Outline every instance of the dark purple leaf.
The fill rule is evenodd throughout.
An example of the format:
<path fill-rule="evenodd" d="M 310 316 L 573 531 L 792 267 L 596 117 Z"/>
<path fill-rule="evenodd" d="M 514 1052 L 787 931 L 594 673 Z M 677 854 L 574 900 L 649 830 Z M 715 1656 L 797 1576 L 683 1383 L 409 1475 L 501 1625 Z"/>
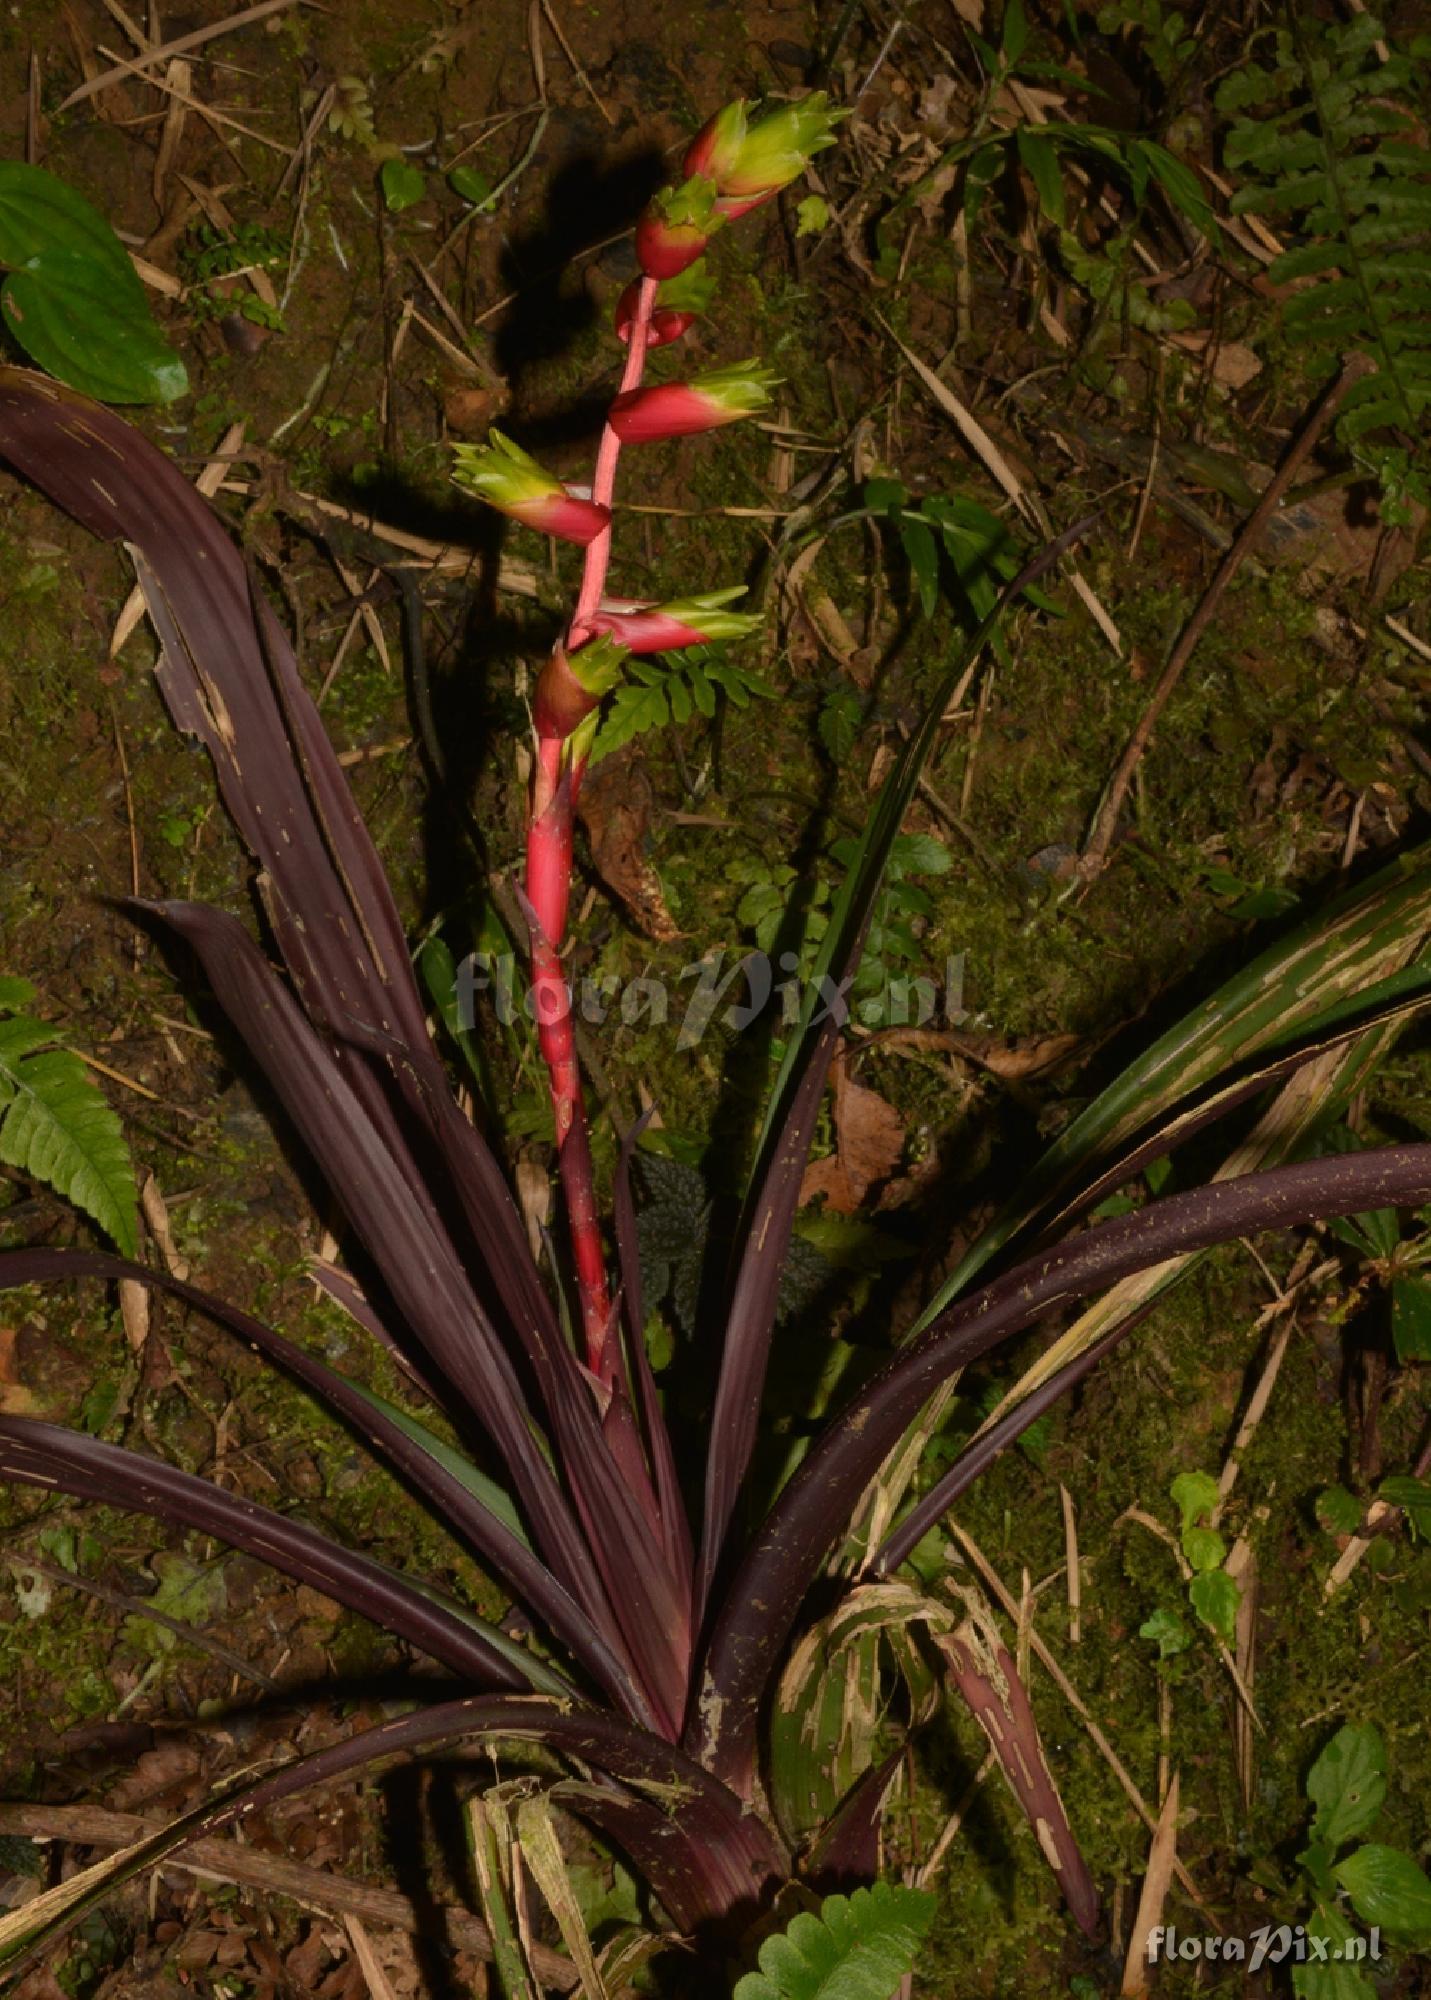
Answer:
<path fill-rule="evenodd" d="M 726 1543 L 738 1495 L 753 1452 L 774 1324 L 779 1277 L 787 1258 L 800 1187 L 828 1070 L 837 1047 L 846 991 L 856 970 L 886 865 L 957 678 L 994 635 L 1009 607 L 1088 531 L 1092 519 L 1080 522 L 1041 550 L 1004 589 L 991 613 L 957 651 L 921 721 L 886 780 L 832 910 L 813 965 L 799 1021 L 789 1036 L 767 1110 L 742 1220 L 734 1238 L 738 1249 L 711 1424 L 697 1604 L 701 1614 L 727 1559 Z"/>
<path fill-rule="evenodd" d="M 418 1648 L 462 1676 L 504 1689 L 523 1690 L 531 1684 L 517 1667 L 495 1650 L 462 1616 L 374 1560 L 342 1546 L 312 1528 L 171 1466 L 59 1426 L 26 1418 L 0 1415 L 0 1478 L 147 1514 L 181 1528 L 209 1534 L 316 1588 Z"/>
<path fill-rule="evenodd" d="M 951 1374 L 1048 1313 L 1152 1265 L 1251 1233 L 1392 1205 L 1417 1205 L 1431 1198 L 1431 1145 L 1412 1144 L 1296 1163 L 1170 1197 L 1101 1225 L 1021 1264 L 939 1315 L 924 1334 L 871 1378 L 821 1436 L 777 1500 L 726 1596 L 715 1621 L 687 1739 L 694 1755 L 746 1797 L 754 1783 L 756 1727 L 760 1705 L 805 1593 L 848 1524 L 861 1493 L 937 1387 Z"/>
<path fill-rule="evenodd" d="M 1092 1936 L 1098 1927 L 1098 1901 L 1089 1872 L 1073 1835 L 1045 1757 L 1028 1695 L 987 1611 L 971 1606 L 971 1615 L 955 1634 L 933 1634 L 933 1643 L 945 1654 L 958 1688 L 984 1732 L 1074 1916 L 1085 1936 Z"/>
<path fill-rule="evenodd" d="M 887 1575 L 897 1568 L 922 1537 L 1005 1449 L 1016 1442 L 1026 1429 L 1083 1379 L 1152 1312 L 1159 1302 L 1156 1298 L 1118 1322 L 1077 1357 L 1061 1368 L 963 1450 L 930 1492 L 926 1493 L 878 1548 L 869 1566 L 874 1575 Z"/>
<path fill-rule="evenodd" d="M 801 1874 L 820 1894 L 843 1892 L 874 1881 L 879 1872 L 880 1830 L 889 1793 L 907 1751 L 903 1745 L 869 1768 L 855 1783 L 825 1823 L 820 1827 L 802 1861 Z"/>
<path fill-rule="evenodd" d="M 654 1107 L 635 1122 L 623 1138 L 614 1184 L 613 1217 L 622 1287 L 622 1305 L 642 1421 L 660 1512 L 662 1543 L 668 1569 L 683 1598 L 689 1598 L 693 1568 L 691 1535 L 668 1429 L 646 1348 L 644 1303 L 637 1226 L 631 1183 L 631 1160 L 636 1143 L 654 1111 Z"/>
<path fill-rule="evenodd" d="M 343 1377 L 261 1321 L 198 1288 L 142 1266 L 103 1253 L 34 1249 L 0 1254 L 0 1291 L 25 1284 L 80 1278 L 129 1279 L 182 1300 L 285 1369 L 339 1415 L 431 1501 L 448 1531 L 462 1537 L 475 1555 L 499 1576 L 533 1615 L 544 1622 L 619 1706 L 638 1720 L 649 1722 L 649 1711 L 633 1682 L 630 1666 L 529 1549 L 436 1460 Z"/>

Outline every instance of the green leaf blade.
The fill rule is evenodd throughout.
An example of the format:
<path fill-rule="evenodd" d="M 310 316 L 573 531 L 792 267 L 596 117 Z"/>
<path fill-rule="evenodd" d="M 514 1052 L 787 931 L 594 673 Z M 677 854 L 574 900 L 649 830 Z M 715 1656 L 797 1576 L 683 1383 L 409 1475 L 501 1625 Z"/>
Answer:
<path fill-rule="evenodd" d="M 152 319 L 145 290 L 126 251 L 106 221 L 82 196 L 46 170 L 14 161 L 0 163 L 0 264 L 10 271 L 0 294 L 0 309 L 13 336 L 31 359 L 66 384 L 106 402 L 165 404 L 187 392 L 185 366 L 161 336 Z"/>
<path fill-rule="evenodd" d="M 1386 1750 L 1381 1734 L 1374 1724 L 1347 1724 L 1329 1741 L 1315 1762 L 1307 1778 L 1307 1794 L 1317 1808 L 1311 1833 L 1335 1849 L 1370 1829 L 1379 1812 L 1386 1793 Z"/>

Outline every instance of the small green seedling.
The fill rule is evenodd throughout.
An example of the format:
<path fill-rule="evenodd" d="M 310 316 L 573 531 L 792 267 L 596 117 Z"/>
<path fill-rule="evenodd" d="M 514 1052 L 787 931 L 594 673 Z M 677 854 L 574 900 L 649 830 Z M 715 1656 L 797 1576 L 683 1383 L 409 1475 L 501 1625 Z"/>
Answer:
<path fill-rule="evenodd" d="M 1179 1474 L 1170 1485 L 1170 1496 L 1181 1513 L 1180 1548 L 1193 1573 L 1188 1585 L 1188 1599 L 1199 1620 L 1227 1645 L 1234 1644 L 1237 1612 L 1241 1601 L 1241 1590 L 1226 1568 L 1227 1549 L 1223 1536 L 1206 1522 L 1220 1502 L 1218 1483 L 1209 1473 L 1192 1472 Z M 1155 1611 L 1140 1629 L 1140 1636 L 1157 1644 L 1161 1660 L 1187 1650 L 1193 1638 L 1179 1614 L 1163 1607 Z"/>

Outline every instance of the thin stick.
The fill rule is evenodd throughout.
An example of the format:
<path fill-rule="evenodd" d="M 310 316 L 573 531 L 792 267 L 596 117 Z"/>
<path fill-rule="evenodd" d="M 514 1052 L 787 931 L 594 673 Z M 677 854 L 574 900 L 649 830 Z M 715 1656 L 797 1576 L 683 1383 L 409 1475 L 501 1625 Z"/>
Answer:
<path fill-rule="evenodd" d="M 1323 1594 L 1329 1597 L 1344 1585 L 1366 1554 L 1376 1536 L 1372 1533 L 1390 1516 L 1402 1510 L 1392 1504 L 1379 1499 L 1372 1502 L 1359 1533 L 1351 1537 L 1326 1580 Z M 1412 1477 L 1423 1481 L 1431 1470 L 1431 1441 L 1427 1442 L 1412 1469 Z"/>
<path fill-rule="evenodd" d="M 1159 720 L 1188 662 L 1211 621 L 1236 574 L 1252 550 L 1351 386 L 1371 369 L 1369 361 L 1356 355 L 1322 394 L 1280 466 L 1276 470 L 1253 511 L 1221 561 L 1209 587 L 1180 636 L 1117 767 L 1097 813 L 1078 869 L 1084 880 L 1092 880 L 1103 868 L 1127 794 Z"/>
<path fill-rule="evenodd" d="M 609 127 L 615 129 L 616 119 L 597 93 L 585 71 L 575 55 L 554 13 L 549 0 L 540 0 L 541 12 L 559 44 L 578 81 L 588 94 Z"/>
<path fill-rule="evenodd" d="M 1158 1819 L 1103 1733 L 1036 1628 L 1030 1633 L 1030 1647 L 1076 1714 L 1150 1833 L 1156 1831 Z M 1018 1604 L 970 1534 L 951 1519 L 947 1524 L 983 1580 L 1012 1619 L 1018 1618 Z M 1174 1874 L 1198 1910 L 1212 1922 L 1212 1914 L 1201 1899 L 1192 1878 L 1181 1861 L 1174 1861 Z"/>
<path fill-rule="evenodd" d="M 1064 1525 L 1067 1581 L 1068 1635 L 1071 1645 L 1081 1641 L 1081 1575 L 1076 1514 L 1072 1497 L 1067 1488 L 1060 1483 L 1060 1494 Z"/>
<path fill-rule="evenodd" d="M 210 122 L 216 121 L 287 157 L 291 155 L 294 149 L 243 123 L 232 115 L 204 103 L 190 93 L 161 77 L 147 75 L 144 63 L 117 57 L 114 52 L 100 45 L 101 50 L 116 66 L 116 72 L 134 76 L 193 110 Z"/>
<path fill-rule="evenodd" d="M 1138 2000 L 1148 1989 L 1148 1967 L 1147 1944 L 1151 1932 L 1161 1919 L 1175 1864 L 1177 1819 L 1179 1806 L 1179 1777 L 1173 1773 L 1152 1842 L 1137 1910 L 1130 1935 L 1120 1992 L 1128 2000 Z"/>
<path fill-rule="evenodd" d="M 295 4 L 295 0 L 260 0 L 260 4 L 253 5 L 222 21 L 204 26 L 159 47 L 150 49 L 144 59 L 145 65 L 153 65 L 196 48 L 217 37 L 244 27 Z M 130 70 L 142 75 L 142 69 L 127 65 L 98 75 L 77 88 L 57 108 L 64 112 L 119 80 Z"/>

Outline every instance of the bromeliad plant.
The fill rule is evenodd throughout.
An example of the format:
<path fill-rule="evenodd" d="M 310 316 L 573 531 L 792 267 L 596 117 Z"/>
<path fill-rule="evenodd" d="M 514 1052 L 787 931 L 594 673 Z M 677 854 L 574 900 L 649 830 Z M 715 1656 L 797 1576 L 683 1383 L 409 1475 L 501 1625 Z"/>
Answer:
<path fill-rule="evenodd" d="M 786 1037 L 710 1339 L 720 1354 L 697 1505 L 691 1505 L 646 1356 L 627 1133 L 607 1233 L 601 1228 L 560 955 L 571 878 L 573 802 L 601 707 L 630 648 L 731 629 L 723 591 L 635 608 L 605 598 L 614 471 L 622 443 L 723 420 L 751 404 L 754 368 L 653 388 L 640 379 L 648 346 L 678 336 L 686 308 L 661 290 L 718 227 L 790 181 L 831 131 L 819 98 L 756 120 L 732 106 L 694 142 L 682 188 L 657 200 L 638 234 L 646 274 L 620 308 L 629 354 L 589 497 L 570 494 L 503 439 L 462 461 L 467 482 L 513 513 L 585 543 L 587 565 L 569 630 L 538 682 L 526 885 L 539 1038 L 549 1071 L 579 1313 L 542 1280 L 499 1155 L 462 1110 L 430 1036 L 393 895 L 282 629 L 217 517 L 163 454 L 113 414 L 34 374 L 0 370 L 0 455 L 91 530 L 129 545 L 162 650 L 157 683 L 177 726 L 206 745 L 227 810 L 252 853 L 278 968 L 235 916 L 185 901 L 137 906 L 196 955 L 210 986 L 343 1211 L 363 1280 L 325 1266 L 322 1281 L 412 1378 L 404 1406 L 382 1398 L 236 1306 L 125 1257 L 39 1249 L 0 1256 L 0 1285 L 124 1277 L 179 1299 L 285 1370 L 364 1438 L 528 1613 L 536 1636 L 516 1640 L 424 1577 L 397 1573 L 286 1513 L 97 1438 L 22 1417 L 0 1416 L 0 1477 L 139 1512 L 242 1548 L 369 1618 L 452 1673 L 455 1692 L 268 1776 L 0 1921 L 0 1967 L 35 1948 L 97 1895 L 182 1841 L 379 1758 L 465 1740 L 539 1744 L 570 1771 L 548 1794 L 629 1856 L 675 1930 L 705 1937 L 718 1973 L 726 1944 L 798 1878 L 821 1890 L 852 1887 L 876 1874 L 881 1809 L 902 1750 L 895 1718 L 925 1715 L 945 1669 L 994 1740 L 1079 1924 L 1094 1929 L 1097 1900 L 1039 1750 L 1031 1707 L 988 1611 L 966 1594 L 930 1595 L 901 1563 L 972 1475 L 1143 1318 L 1155 1293 L 1204 1250 L 1256 1230 L 1431 1200 L 1431 1145 L 1289 1160 L 1308 1125 L 1307 1074 L 1328 1097 L 1431 986 L 1410 960 L 1431 928 L 1431 864 L 1398 866 L 1264 955 L 1109 1088 L 1061 1137 L 895 1350 L 829 1423 L 760 1519 L 750 1520 L 751 1463 L 800 1185 L 864 933 L 951 686 L 971 655 L 963 648 L 886 781 L 821 938 L 799 1021 Z M 920 1452 L 957 1373 L 993 1348 L 1093 1294 L 1100 1296 L 946 1475 L 911 1505 Z M 1280 1082 L 1284 1086 L 1220 1178 L 1087 1229 L 1092 1205 L 1189 1134 Z M 891 1648 L 907 1688 L 903 1710 L 879 1696 L 858 1742 L 849 1735 L 851 1649 L 862 1687 L 877 1686 Z M 1059 555 L 1058 545 L 1017 579 L 969 645 L 985 644 L 1003 608 Z M 807 1622 L 811 1586 L 832 1575 L 850 1586 L 818 1620 Z M 501 1854 L 482 1846 L 498 1942 Z"/>

